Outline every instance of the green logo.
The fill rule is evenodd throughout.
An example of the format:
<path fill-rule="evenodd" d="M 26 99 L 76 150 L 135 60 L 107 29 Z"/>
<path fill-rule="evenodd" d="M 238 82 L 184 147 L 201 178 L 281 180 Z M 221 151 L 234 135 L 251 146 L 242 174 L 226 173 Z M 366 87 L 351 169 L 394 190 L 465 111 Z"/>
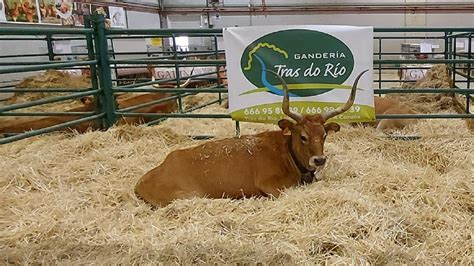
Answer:
<path fill-rule="evenodd" d="M 241 95 L 262 92 L 267 92 L 278 95 L 283 95 L 281 85 L 275 86 L 271 84 L 279 84 L 279 80 L 265 71 L 265 69 L 273 70 L 282 76 L 288 84 L 290 91 L 290 97 L 307 97 L 325 93 L 334 89 L 350 89 L 351 86 L 342 85 L 351 74 L 354 67 L 354 59 L 351 50 L 341 41 L 335 37 L 328 34 L 312 30 L 291 29 L 270 33 L 256 40 L 245 49 L 240 61 L 242 71 L 246 78 L 258 88 L 243 92 Z"/>

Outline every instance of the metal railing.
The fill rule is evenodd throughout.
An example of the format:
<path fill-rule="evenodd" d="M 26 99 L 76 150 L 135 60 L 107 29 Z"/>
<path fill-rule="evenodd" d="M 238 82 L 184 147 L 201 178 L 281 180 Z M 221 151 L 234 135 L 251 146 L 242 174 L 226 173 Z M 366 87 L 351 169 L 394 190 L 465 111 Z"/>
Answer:
<path fill-rule="evenodd" d="M 95 52 L 94 53 L 92 42 L 98 39 L 94 30 L 90 26 L 86 28 L 47 28 L 39 27 L 17 28 L 8 27 L 0 28 L 0 39 L 2 42 L 15 41 L 26 41 L 47 42 L 48 53 L 30 53 L 11 55 L 2 54 L 0 66 L 0 74 L 4 74 L 26 72 L 33 72 L 54 69 L 68 69 L 80 67 L 85 68 L 90 68 L 92 72 L 97 73 L 100 65 Z M 91 87 L 78 89 L 60 88 L 49 89 L 37 88 L 20 89 L 16 88 L 11 84 L 4 86 L 0 89 L 0 93 L 24 93 L 28 92 L 32 93 L 57 92 L 67 94 L 36 100 L 20 103 L 16 103 L 4 106 L 0 106 L 0 116 L 5 117 L 28 117 L 77 116 L 77 118 L 66 122 L 53 125 L 37 130 L 14 134 L 5 133 L 3 138 L 0 139 L 1 144 L 63 129 L 86 122 L 95 121 L 100 121 L 105 115 L 103 111 L 99 109 L 81 112 L 53 112 L 43 111 L 39 112 L 33 111 L 23 111 L 23 109 L 31 107 L 77 99 L 87 96 L 92 96 L 99 100 L 102 91 L 97 79 L 97 75 L 91 75 Z M 80 36 L 76 37 L 86 42 L 89 48 L 86 61 L 64 62 L 54 62 L 55 58 L 52 45 L 55 36 Z M 7 59 L 20 58 L 26 58 L 34 58 L 35 61 L 6 61 Z M 40 57 L 48 57 L 49 61 L 45 61 Z"/>
<path fill-rule="evenodd" d="M 222 36 L 222 29 L 115 29 L 105 28 L 104 17 L 94 16 L 87 19 L 85 29 L 45 28 L 0 28 L 0 40 L 39 40 L 47 43 L 47 53 L 9 55 L 1 54 L 0 59 L 0 74 L 36 71 L 40 70 L 80 68 L 89 69 L 91 73 L 91 88 L 71 89 L 64 88 L 46 89 L 35 88 L 17 89 L 9 85 L 0 85 L 0 93 L 41 92 L 60 92 L 69 94 L 60 96 L 4 106 L 0 106 L 0 116 L 79 116 L 79 118 L 38 130 L 16 134 L 8 134 L 0 139 L 1 144 L 70 127 L 88 121 L 98 121 L 101 129 L 107 129 L 123 117 L 139 117 L 150 118 L 146 125 L 153 125 L 169 118 L 231 118 L 228 113 L 193 113 L 193 111 L 213 104 L 220 103 L 224 100 L 227 89 L 218 78 L 209 78 L 210 75 L 218 76 L 221 67 L 227 63 L 222 59 L 223 51 L 219 49 L 219 41 Z M 377 115 L 377 119 L 397 119 L 474 118 L 469 109 L 471 95 L 474 91 L 471 87 L 471 65 L 474 61 L 471 55 L 472 46 L 471 41 L 474 28 L 375 28 L 374 67 L 378 88 L 374 90 L 376 94 L 402 93 L 450 93 L 464 95 L 466 99 L 466 114 Z M 446 88 L 430 89 L 425 88 L 407 89 L 393 88 L 393 82 L 409 82 L 409 80 L 385 78 L 384 74 L 399 70 L 418 68 L 428 68 L 422 64 L 447 64 L 456 88 Z M 427 40 L 434 40 L 440 43 L 438 50 L 427 54 L 438 57 L 423 60 L 405 59 L 400 57 L 410 55 L 412 52 L 395 52 L 385 49 L 387 43 L 392 42 L 399 43 L 409 40 Z M 80 98 L 86 96 L 95 96 L 95 109 L 84 112 L 19 112 L 18 110 L 39 105 Z M 142 40 L 151 38 L 159 38 L 170 47 L 171 51 L 115 52 L 114 43 L 119 40 Z M 153 81 L 148 78 L 121 78 L 118 74 L 119 69 L 145 68 L 148 66 L 174 68 L 174 76 Z M 137 94 L 139 93 L 167 93 L 162 98 L 130 106 L 122 107 L 116 100 L 120 94 Z M 78 53 L 58 54 L 54 52 L 54 41 L 73 41 L 84 42 L 87 48 L 87 53 Z M 193 51 L 180 51 L 176 38 L 182 36 L 207 42 L 212 49 Z M 186 108 L 183 102 L 187 97 L 200 93 L 214 93 L 216 98 Z M 152 113 L 138 111 L 143 108 L 159 104 L 178 103 L 175 112 Z M 189 78 L 209 82 L 213 85 L 203 88 L 181 88 L 180 83 Z M 206 67 L 215 67 L 215 71 L 181 76 L 181 69 L 187 67 Z M 55 62 L 55 57 L 60 56 L 85 56 L 88 60 L 69 62 Z M 4 60 L 23 57 L 47 57 L 49 61 L 28 61 L 10 62 Z M 468 51 L 460 53 L 456 50 L 457 39 L 468 39 Z M 175 83 L 174 88 L 155 88 L 150 85 Z M 132 82 L 132 84 L 113 85 L 117 82 Z M 240 130 L 238 121 L 236 123 L 236 132 Z M 416 66 L 403 66 L 407 64 Z"/>

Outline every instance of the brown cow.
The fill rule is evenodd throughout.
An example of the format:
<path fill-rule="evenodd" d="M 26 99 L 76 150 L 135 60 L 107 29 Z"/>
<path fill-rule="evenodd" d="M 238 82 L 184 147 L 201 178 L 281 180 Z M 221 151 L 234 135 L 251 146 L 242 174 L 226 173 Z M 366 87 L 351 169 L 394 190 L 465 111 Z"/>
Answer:
<path fill-rule="evenodd" d="M 137 195 L 155 207 L 164 206 L 176 199 L 188 198 L 196 196 L 201 197 L 219 198 L 226 197 L 235 199 L 254 196 L 279 196 L 282 189 L 294 186 L 306 182 L 311 182 L 318 167 L 322 167 L 326 161 L 323 149 L 325 139 L 328 133 L 339 131 L 340 125 L 333 123 L 325 123 L 328 119 L 346 111 L 352 106 L 355 98 L 357 83 L 366 70 L 357 76 L 352 88 L 348 101 L 341 107 L 327 113 L 311 115 L 303 115 L 290 111 L 289 104 L 288 88 L 286 82 L 279 76 L 285 92 L 282 108 L 285 114 L 294 119 L 296 123 L 286 119 L 281 119 L 278 124 L 282 131 L 275 131 L 265 132 L 255 135 L 236 137 L 206 143 L 193 148 L 173 151 L 166 158 L 162 164 L 145 174 L 136 184 L 135 191 Z"/>
<path fill-rule="evenodd" d="M 29 118 L 13 121 L 13 123 L 3 123 L 0 127 L 0 133 L 20 133 L 31 130 L 35 130 L 44 128 L 71 121 L 81 117 L 77 115 L 65 116 L 52 116 L 39 119 L 35 118 Z M 118 107 L 121 109 L 141 104 L 171 96 L 173 94 L 163 93 L 152 93 L 135 96 L 135 97 L 123 100 L 118 99 Z M 133 112 L 144 113 L 170 113 L 177 110 L 177 104 L 175 100 L 158 104 L 133 110 Z M 130 124 L 137 125 L 151 121 L 154 118 L 138 116 L 139 117 L 120 117 L 116 124 Z M 99 129 L 99 125 L 95 122 L 86 122 L 66 128 L 66 130 L 72 130 L 81 133 L 87 132 L 89 129 L 94 130 Z M 95 103 L 88 97 L 84 97 L 83 100 L 84 106 L 83 106 L 66 111 L 68 112 L 89 112 L 95 110 Z"/>
<path fill-rule="evenodd" d="M 13 121 L 13 123 L 7 122 L 0 124 L 0 134 L 5 133 L 20 133 L 31 130 L 35 130 L 44 128 L 71 121 L 81 117 L 76 115 L 72 115 L 70 116 L 55 116 L 38 119 L 39 118 L 24 118 Z M 119 95 L 117 98 L 117 103 L 118 109 L 122 109 L 173 96 L 173 93 L 149 93 L 123 99 L 124 95 Z M 145 107 L 139 108 L 129 112 L 144 113 L 171 113 L 176 111 L 178 106 L 176 100 L 171 100 L 165 102 Z M 120 117 L 116 124 L 128 124 L 137 125 L 149 122 L 155 119 L 151 117 L 137 116 L 139 117 Z M 68 127 L 64 130 L 72 130 L 80 133 L 84 133 L 89 130 L 95 130 L 100 128 L 99 124 L 93 121 L 91 121 Z M 80 99 L 84 105 L 67 111 L 70 112 L 89 112 L 95 110 L 95 104 L 93 98 L 89 97 L 84 97 Z M 181 87 L 187 87 L 192 79 L 188 79 L 179 86 Z M 170 88 L 175 86 L 169 85 L 163 85 L 158 88 Z"/>
<path fill-rule="evenodd" d="M 374 96 L 374 100 L 375 110 L 377 115 L 384 114 L 416 114 L 416 112 L 408 106 L 394 99 Z M 388 131 L 400 129 L 416 123 L 416 119 L 381 119 L 372 124 L 376 127 L 376 130 L 385 132 Z"/>

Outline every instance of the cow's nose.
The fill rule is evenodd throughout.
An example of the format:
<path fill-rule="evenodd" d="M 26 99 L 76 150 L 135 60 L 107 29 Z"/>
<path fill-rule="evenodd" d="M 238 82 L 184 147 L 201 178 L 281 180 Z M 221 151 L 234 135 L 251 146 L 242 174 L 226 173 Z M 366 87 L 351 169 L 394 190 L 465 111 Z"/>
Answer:
<path fill-rule="evenodd" d="M 324 156 L 312 156 L 310 162 L 310 164 L 312 164 L 316 166 L 320 166 L 324 165 L 326 161 L 326 157 Z"/>

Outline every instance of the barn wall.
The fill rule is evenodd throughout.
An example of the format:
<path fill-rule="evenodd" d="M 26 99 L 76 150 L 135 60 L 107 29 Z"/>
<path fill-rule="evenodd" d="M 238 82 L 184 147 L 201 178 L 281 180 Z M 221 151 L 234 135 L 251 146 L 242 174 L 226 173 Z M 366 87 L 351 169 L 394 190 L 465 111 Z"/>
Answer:
<path fill-rule="evenodd" d="M 399 3 L 401 4 L 417 2 L 418 3 L 429 2 L 431 3 L 450 2 L 449 0 L 331 0 L 294 0 L 290 1 L 286 0 L 265 0 L 266 6 L 277 5 L 300 5 L 311 4 L 311 5 L 318 4 L 352 4 L 350 3 L 359 4 L 388 4 Z M 173 7 L 188 6 L 192 6 L 196 7 L 206 5 L 206 0 L 163 0 L 164 6 Z M 250 3 L 257 6 L 261 5 L 262 1 L 260 0 L 224 0 L 224 4 L 227 6 L 246 6 Z M 473 0 L 457 0 L 451 2 L 461 3 L 471 3 Z"/>

